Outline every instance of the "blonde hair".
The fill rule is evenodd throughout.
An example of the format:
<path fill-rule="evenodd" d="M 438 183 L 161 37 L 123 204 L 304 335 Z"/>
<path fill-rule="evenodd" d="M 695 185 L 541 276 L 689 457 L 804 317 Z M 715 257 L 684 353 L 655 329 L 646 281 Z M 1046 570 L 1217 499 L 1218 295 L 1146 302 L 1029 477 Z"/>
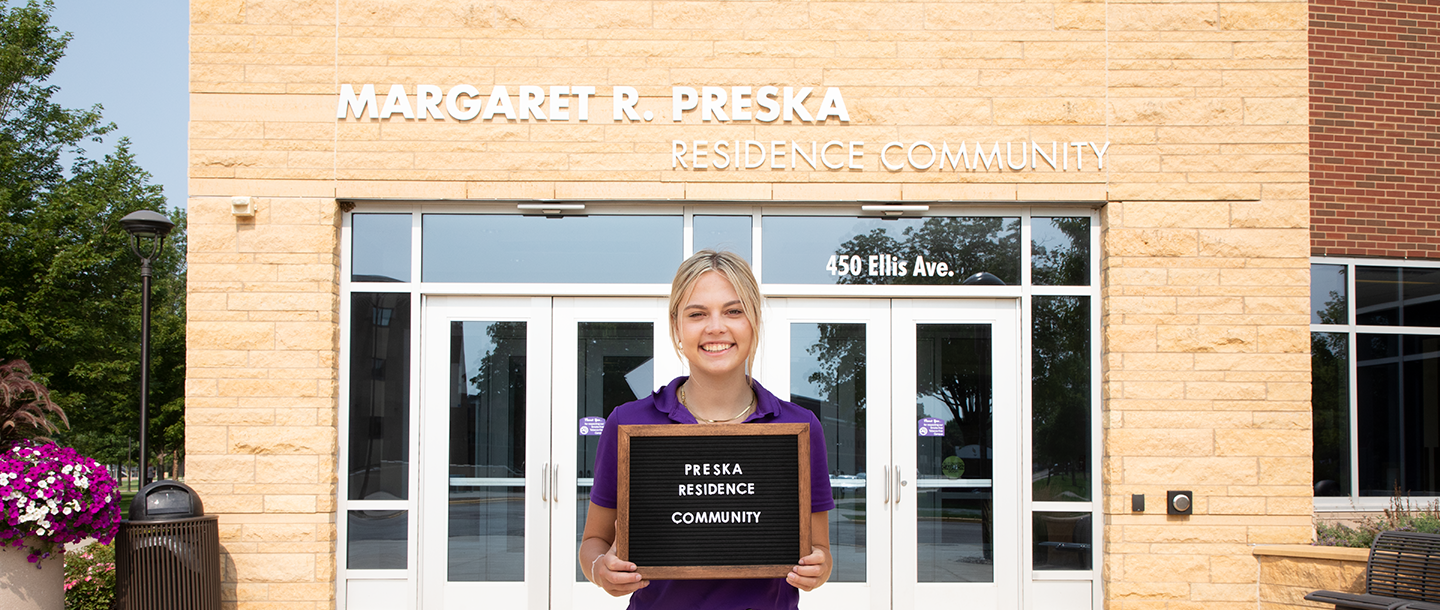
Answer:
<path fill-rule="evenodd" d="M 748 263 L 734 252 L 705 249 L 697 252 L 681 264 L 672 283 L 668 310 L 672 345 L 681 361 L 686 361 L 680 341 L 678 325 L 680 309 L 683 305 L 681 301 L 690 293 L 701 276 L 708 272 L 716 272 L 726 279 L 735 291 L 741 302 L 745 315 L 755 335 L 746 358 L 746 376 L 749 381 L 760 340 L 762 299 L 758 284 Z"/>

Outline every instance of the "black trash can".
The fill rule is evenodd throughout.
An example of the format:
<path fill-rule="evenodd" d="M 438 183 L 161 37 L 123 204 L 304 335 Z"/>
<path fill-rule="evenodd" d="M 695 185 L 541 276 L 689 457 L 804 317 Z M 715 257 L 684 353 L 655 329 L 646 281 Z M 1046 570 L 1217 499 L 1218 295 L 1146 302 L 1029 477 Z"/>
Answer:
<path fill-rule="evenodd" d="M 191 488 L 177 481 L 162 480 L 143 487 L 132 501 L 127 519 L 121 522 L 116 539 L 116 610 L 219 610 L 221 597 L 218 517 L 204 515 L 202 502 Z"/>

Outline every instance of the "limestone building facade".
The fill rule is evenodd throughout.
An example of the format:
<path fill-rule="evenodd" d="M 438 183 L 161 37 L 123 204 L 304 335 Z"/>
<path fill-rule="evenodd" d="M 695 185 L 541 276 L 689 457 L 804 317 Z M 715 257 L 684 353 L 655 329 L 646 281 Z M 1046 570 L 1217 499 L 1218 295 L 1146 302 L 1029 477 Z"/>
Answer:
<path fill-rule="evenodd" d="M 838 506 L 831 516 L 838 577 L 801 602 L 812 607 L 948 607 L 1252 609 L 1258 602 L 1253 544 L 1309 543 L 1315 506 L 1311 365 L 1312 308 L 1311 257 L 1333 253 L 1312 232 L 1308 4 L 1294 1 L 582 1 L 192 0 L 186 480 L 220 518 L 227 608 L 469 608 L 479 600 L 527 608 L 604 607 L 596 589 L 575 575 L 576 524 L 585 510 L 594 440 L 585 425 L 684 372 L 669 348 L 663 302 L 675 265 L 700 247 L 736 249 L 754 263 L 769 303 L 757 381 L 822 416 Z M 1170 491 L 1194 498 L 1189 514 L 1166 514 Z"/>

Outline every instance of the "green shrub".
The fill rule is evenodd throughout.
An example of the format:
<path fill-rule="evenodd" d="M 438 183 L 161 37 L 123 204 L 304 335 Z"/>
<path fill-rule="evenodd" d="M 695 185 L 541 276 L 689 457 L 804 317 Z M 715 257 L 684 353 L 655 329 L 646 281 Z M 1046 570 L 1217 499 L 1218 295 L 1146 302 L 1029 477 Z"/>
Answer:
<path fill-rule="evenodd" d="M 1328 524 L 1317 521 L 1315 545 L 1368 548 L 1381 531 L 1405 531 L 1440 534 L 1440 501 L 1434 501 L 1424 506 L 1414 505 L 1398 492 L 1391 498 L 1390 506 L 1379 515 L 1363 517 L 1355 528 L 1342 524 Z"/>
<path fill-rule="evenodd" d="M 82 549 L 65 553 L 65 610 L 110 610 L 114 604 L 115 572 L 115 563 L 113 547 L 96 543 Z"/>

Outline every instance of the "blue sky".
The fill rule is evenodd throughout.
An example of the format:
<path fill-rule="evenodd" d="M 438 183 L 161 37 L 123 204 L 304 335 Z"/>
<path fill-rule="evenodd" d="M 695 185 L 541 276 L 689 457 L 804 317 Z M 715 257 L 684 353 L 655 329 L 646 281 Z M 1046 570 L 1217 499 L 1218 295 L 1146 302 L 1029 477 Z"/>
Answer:
<path fill-rule="evenodd" d="M 120 136 L 128 137 L 139 165 L 151 173 L 153 183 L 163 185 L 169 205 L 184 208 L 187 195 L 186 177 L 188 104 L 188 2 L 184 0 L 57 0 L 51 24 L 74 35 L 50 82 L 60 88 L 55 100 L 66 108 L 85 108 L 100 103 L 106 120 L 115 123 L 118 129 L 106 138 L 105 144 L 86 146 L 88 155 L 98 157 L 112 151 Z M 10 6 L 24 3 L 10 0 Z"/>

